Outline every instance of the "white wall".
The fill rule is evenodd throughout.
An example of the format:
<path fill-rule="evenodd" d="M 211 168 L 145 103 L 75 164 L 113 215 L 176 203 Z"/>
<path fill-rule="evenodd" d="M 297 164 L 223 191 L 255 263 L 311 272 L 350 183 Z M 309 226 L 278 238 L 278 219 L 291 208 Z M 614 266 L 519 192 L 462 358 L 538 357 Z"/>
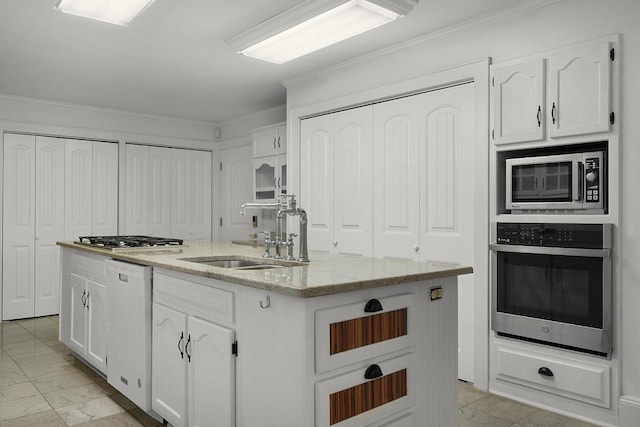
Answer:
<path fill-rule="evenodd" d="M 483 57 L 492 57 L 492 64 L 549 51 L 616 33 L 621 33 L 622 52 L 617 55 L 622 64 L 622 112 L 617 114 L 621 129 L 622 163 L 622 218 L 621 222 L 622 248 L 622 347 L 621 351 L 623 403 L 628 402 L 624 409 L 622 425 L 637 425 L 640 413 L 640 389 L 640 337 L 637 333 L 637 327 L 640 323 L 640 312 L 637 307 L 640 302 L 640 227 L 636 218 L 640 209 L 640 192 L 637 188 L 640 178 L 637 163 L 640 158 L 640 52 L 640 0 L 542 0 L 523 3 L 517 12 L 495 17 L 478 19 L 457 31 L 451 29 L 390 49 L 291 80 L 287 82 L 289 112 L 313 104 L 331 104 L 331 100 L 366 91 L 370 92 L 382 86 L 468 63 Z"/>

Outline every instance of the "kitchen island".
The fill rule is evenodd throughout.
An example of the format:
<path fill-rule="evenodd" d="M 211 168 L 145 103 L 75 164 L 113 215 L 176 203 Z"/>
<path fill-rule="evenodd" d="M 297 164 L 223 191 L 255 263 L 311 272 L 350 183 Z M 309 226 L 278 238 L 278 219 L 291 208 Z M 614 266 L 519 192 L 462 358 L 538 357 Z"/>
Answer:
<path fill-rule="evenodd" d="M 143 336 L 149 342 L 148 354 L 150 377 L 133 379 L 132 384 L 151 390 L 147 406 L 144 402 L 136 404 L 176 425 L 255 426 L 457 426 L 457 275 L 472 273 L 472 268 L 442 263 L 422 263 L 313 254 L 309 264 L 262 259 L 263 249 L 237 245 L 195 242 L 186 242 L 186 246 L 148 251 L 144 250 L 113 251 L 74 243 L 62 243 L 62 267 L 60 333 L 62 342 L 71 343 L 73 325 L 79 323 L 73 305 L 88 313 L 96 307 L 104 322 L 86 320 L 86 338 L 106 337 L 93 347 L 104 353 L 104 365 L 98 366 L 111 382 L 131 382 L 131 378 L 109 374 L 111 350 L 118 347 L 118 338 L 99 329 L 109 330 L 110 319 L 126 316 L 119 307 L 91 300 L 96 292 L 71 286 L 84 273 L 87 286 L 102 280 L 107 296 L 112 285 L 106 276 L 115 261 L 152 267 L 152 288 L 138 309 L 151 326 Z M 258 262 L 256 268 L 225 268 L 200 263 L 223 260 Z M 84 353 L 70 345 L 78 355 L 96 367 L 90 351 Z M 123 280 L 123 274 L 114 274 L 110 280 Z M 262 264 L 280 264 L 272 269 Z M 131 322 L 132 331 L 141 322 Z"/>

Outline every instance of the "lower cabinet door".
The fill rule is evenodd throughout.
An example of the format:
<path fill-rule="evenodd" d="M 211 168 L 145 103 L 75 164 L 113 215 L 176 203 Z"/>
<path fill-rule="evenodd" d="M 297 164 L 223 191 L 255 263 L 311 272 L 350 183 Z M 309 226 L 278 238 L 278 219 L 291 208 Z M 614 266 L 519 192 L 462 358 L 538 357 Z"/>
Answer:
<path fill-rule="evenodd" d="M 189 427 L 231 427 L 235 426 L 235 357 L 232 352 L 232 346 L 235 339 L 234 331 L 194 317 L 188 317 L 188 335 L 186 349 L 188 363 L 189 405 Z"/>
<path fill-rule="evenodd" d="M 176 427 L 187 427 L 187 375 L 186 371 L 187 357 L 185 346 L 188 338 L 186 333 L 187 321 L 187 315 L 159 304 L 153 304 L 152 315 L 153 319 L 152 342 L 152 409 Z"/>
<path fill-rule="evenodd" d="M 406 410 L 415 404 L 415 396 L 416 390 L 414 370 L 416 366 L 412 353 L 408 353 L 394 358 L 380 361 L 373 361 L 365 366 L 345 374 L 316 383 L 316 427 L 334 426 L 341 427 L 353 427 L 373 424 L 401 411 Z"/>
<path fill-rule="evenodd" d="M 79 354 L 84 355 L 86 352 L 86 320 L 87 316 L 86 303 L 86 291 L 87 279 L 81 276 L 74 274 L 69 275 L 70 298 L 69 341 L 67 345 Z"/>
<path fill-rule="evenodd" d="M 85 297 L 85 304 L 87 311 L 87 328 L 86 357 L 88 362 L 102 372 L 106 372 L 106 352 L 107 354 L 106 331 L 107 308 L 106 301 L 106 286 L 102 284 L 89 280 L 87 283 L 87 291 Z"/>

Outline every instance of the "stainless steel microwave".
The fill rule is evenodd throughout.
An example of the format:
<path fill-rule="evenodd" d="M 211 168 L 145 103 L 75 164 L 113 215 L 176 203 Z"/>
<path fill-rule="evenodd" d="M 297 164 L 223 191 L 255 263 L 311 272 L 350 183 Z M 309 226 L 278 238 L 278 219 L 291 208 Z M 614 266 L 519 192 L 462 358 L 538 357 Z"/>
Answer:
<path fill-rule="evenodd" d="M 579 213 L 605 213 L 607 199 L 606 188 L 605 153 L 602 151 L 590 152 L 506 159 L 506 209 L 516 213 L 535 211 L 563 211 Z"/>

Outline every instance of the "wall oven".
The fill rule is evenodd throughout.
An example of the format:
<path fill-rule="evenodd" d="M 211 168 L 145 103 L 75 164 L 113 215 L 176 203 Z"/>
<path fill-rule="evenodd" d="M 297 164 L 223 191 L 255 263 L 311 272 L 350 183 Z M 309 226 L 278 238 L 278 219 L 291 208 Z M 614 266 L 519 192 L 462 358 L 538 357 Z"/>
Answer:
<path fill-rule="evenodd" d="M 606 208 L 605 155 L 603 151 L 573 153 L 506 159 L 506 208 L 514 213 L 532 211 L 569 211 L 577 213 L 604 213 Z"/>
<path fill-rule="evenodd" d="M 492 330 L 504 335 L 583 351 L 601 355 L 609 355 L 612 350 L 611 311 L 611 274 L 612 224 L 603 224 L 497 223 L 497 243 L 489 245 L 492 252 Z"/>

